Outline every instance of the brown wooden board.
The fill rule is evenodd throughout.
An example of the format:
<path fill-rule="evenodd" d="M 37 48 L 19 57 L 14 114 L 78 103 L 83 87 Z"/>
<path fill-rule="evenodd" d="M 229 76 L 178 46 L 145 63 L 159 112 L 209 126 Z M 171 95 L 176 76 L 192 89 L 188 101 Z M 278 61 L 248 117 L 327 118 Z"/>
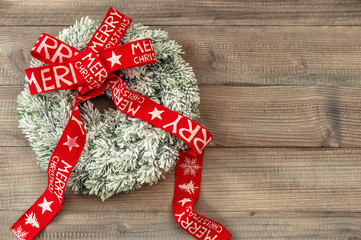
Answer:
<path fill-rule="evenodd" d="M 207 150 L 205 154 L 200 198 L 194 207 L 197 211 L 225 224 L 234 235 L 234 239 L 279 239 L 283 238 L 300 239 L 332 239 L 332 237 L 353 239 L 361 234 L 360 206 L 361 193 L 360 189 L 361 181 L 361 149 L 271 148 L 251 148 L 235 149 L 213 148 Z M 116 239 L 120 237 L 126 239 L 192 239 L 182 232 L 173 220 L 171 212 L 174 178 L 173 170 L 166 179 L 151 187 L 145 187 L 133 193 L 117 195 L 104 202 L 93 196 L 76 195 L 67 188 L 63 209 L 40 235 L 40 239 L 54 238 L 67 239 Z M 1 147 L 0 189 L 0 239 L 10 239 L 11 233 L 7 230 L 11 225 L 35 200 L 45 188 L 47 181 L 46 173 L 36 166 L 35 157 L 30 147 Z"/>
<path fill-rule="evenodd" d="M 201 123 L 215 136 L 211 146 L 226 147 L 278 147 L 282 146 L 293 147 L 361 147 L 361 106 L 360 102 L 361 96 L 361 89 L 348 87 L 292 86 L 246 87 L 224 86 L 206 86 L 200 86 L 201 105 L 200 103 Z M 19 86 L 0 87 L 0 121 L 0 146 L 29 146 L 18 126 L 16 111 L 17 105 L 17 96 L 23 88 Z M 102 100 L 96 104 L 99 109 L 113 106 L 111 101 Z"/>
<path fill-rule="evenodd" d="M 283 27 L 273 26 L 263 27 L 215 26 L 151 26 L 151 29 L 163 29 L 169 32 L 169 38 L 176 41 L 182 46 L 185 53 L 183 57 L 193 68 L 200 85 L 236 85 L 240 86 L 269 85 L 326 86 L 361 86 L 361 27 L 356 26 L 344 27 L 287 26 Z M 0 36 L 0 85 L 24 85 L 24 69 L 28 67 L 31 56 L 29 52 L 42 32 L 56 35 L 65 27 L 57 26 L 55 27 L 0 27 L 0 32 L 8 33 Z"/>
<path fill-rule="evenodd" d="M 200 85 L 201 105 L 201 123 L 210 130 L 215 139 L 205 153 L 201 194 L 194 208 L 200 213 L 224 224 L 236 239 L 361 240 L 361 70 L 361 3 L 357 0 L 336 1 L 332 0 L 299 1 L 287 0 L 186 0 L 182 1 L 164 0 L 103 1 L 91 0 L 74 1 L 70 0 L 0 0 L 0 239 L 16 239 L 8 229 L 44 190 L 47 182 L 46 173 L 36 166 L 36 156 L 18 127 L 16 112 L 16 99 L 24 84 L 24 69 L 28 67 L 30 56 L 29 52 L 41 33 L 45 32 L 54 35 L 85 15 L 100 21 L 110 5 L 133 18 L 134 22 L 166 30 L 170 38 L 181 44 L 185 53 L 184 58 L 193 68 Z M 154 186 L 146 186 L 132 193 L 118 195 L 104 202 L 93 196 L 77 195 L 67 188 L 63 209 L 36 239 L 148 239 L 193 239 L 178 227 L 172 216 L 171 207 L 174 183 L 174 171 Z M 104 98 L 92 100 L 99 109 L 111 107 L 112 103 Z"/>
<path fill-rule="evenodd" d="M 15 0 L 1 0 L 0 5 L 0 24 L 4 26 L 67 25 L 71 24 L 81 16 L 88 16 L 99 19 L 103 17 L 108 8 L 112 6 L 131 17 L 136 21 L 154 25 L 278 25 L 361 25 L 361 3 L 356 0 L 344 0 L 340 1 L 328 0 L 315 0 L 311 1 L 301 0 L 272 1 L 268 0 L 212 0 L 208 1 L 198 0 L 184 0 L 180 1 L 166 0 L 157 1 L 141 0 L 104 2 L 95 0 L 87 0 L 76 2 L 69 0 L 46 1 L 30 0 L 23 1 Z"/>

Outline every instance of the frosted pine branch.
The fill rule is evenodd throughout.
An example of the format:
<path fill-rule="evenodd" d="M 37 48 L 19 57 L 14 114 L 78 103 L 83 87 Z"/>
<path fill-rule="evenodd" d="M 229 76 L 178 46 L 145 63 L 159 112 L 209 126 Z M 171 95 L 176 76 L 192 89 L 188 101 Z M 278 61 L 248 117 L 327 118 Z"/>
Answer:
<path fill-rule="evenodd" d="M 127 192 L 135 190 L 146 184 L 153 184 L 166 175 L 175 165 L 179 152 L 187 148 L 182 141 L 161 129 L 153 127 L 149 124 L 138 119 L 132 118 L 114 109 L 107 109 L 102 113 L 94 107 L 90 100 L 79 106 L 82 113 L 82 117 L 87 134 L 87 141 L 81 156 L 71 175 L 67 185 L 72 187 L 74 191 L 98 196 L 104 200 L 120 192 Z M 174 41 L 168 39 L 168 34 L 161 30 L 152 30 L 140 24 L 131 24 L 123 38 L 121 44 L 144 38 L 152 38 L 157 60 L 155 64 L 124 69 L 115 73 L 122 77 L 126 86 L 130 89 L 146 96 L 158 103 L 190 118 L 197 121 L 199 115 L 198 106 L 200 101 L 198 91 L 198 87 L 193 70 L 181 57 L 181 46 Z M 26 82 L 25 88 L 18 97 L 18 110 L 19 126 L 29 141 L 36 154 L 39 166 L 46 171 L 51 155 L 70 116 L 73 102 L 77 92 L 70 90 L 64 90 L 31 96 Z M 59 33 L 59 39 L 81 51 L 85 49 L 88 42 L 100 23 L 85 18 Z M 42 66 L 41 62 L 32 59 L 30 67 Z M 111 98 L 111 91 L 107 88 L 106 95 Z"/>

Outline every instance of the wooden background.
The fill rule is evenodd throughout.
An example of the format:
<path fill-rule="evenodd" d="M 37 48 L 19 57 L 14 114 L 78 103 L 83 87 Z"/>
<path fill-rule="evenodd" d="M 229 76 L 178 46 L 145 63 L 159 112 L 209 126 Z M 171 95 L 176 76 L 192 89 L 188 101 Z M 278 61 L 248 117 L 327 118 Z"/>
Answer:
<path fill-rule="evenodd" d="M 36 166 L 34 153 L 19 129 L 16 117 L 16 99 L 24 84 L 24 72 L 30 58 L 29 51 L 41 33 L 55 34 L 86 15 L 101 20 L 110 5 L 141 23 L 168 31 L 171 38 L 180 43 L 186 53 L 184 57 L 193 67 L 200 85 L 201 101 L 201 123 L 211 131 L 215 138 L 205 155 L 200 199 L 194 207 L 198 212 L 224 224 L 231 232 L 234 239 L 338 239 L 361 240 L 361 2 L 354 0 L 281 1 L 195 0 L 181 1 L 159 0 L 142 0 L 101 2 L 94 0 L 73 1 L 69 0 L 44 1 L 36 0 L 0 0 L 0 239 L 16 239 L 8 229 L 46 188 L 47 175 Z M 46 228 L 38 235 L 38 239 L 193 239 L 178 227 L 172 217 L 171 204 L 173 193 L 174 171 L 153 187 L 145 187 L 133 193 L 118 195 L 103 203 L 98 198 L 76 195 L 68 189 L 62 210 Z"/>

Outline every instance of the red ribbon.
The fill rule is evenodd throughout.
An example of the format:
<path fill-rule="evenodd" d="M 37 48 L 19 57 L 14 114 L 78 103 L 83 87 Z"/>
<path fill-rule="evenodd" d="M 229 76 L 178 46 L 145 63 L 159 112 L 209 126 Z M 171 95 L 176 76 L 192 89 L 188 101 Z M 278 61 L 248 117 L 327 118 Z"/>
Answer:
<path fill-rule="evenodd" d="M 222 225 L 198 214 L 193 209 L 193 204 L 199 196 L 203 154 L 203 150 L 213 138 L 210 132 L 199 124 L 192 120 L 155 102 L 144 96 L 127 89 L 120 77 L 112 73 L 115 70 L 154 63 L 156 60 L 151 39 L 143 39 L 118 46 L 119 42 L 130 25 L 132 20 L 111 7 L 97 30 L 92 37 L 85 51 L 81 52 L 57 39 L 47 34 L 42 34 L 31 51 L 31 55 L 49 65 L 25 70 L 31 94 L 35 94 L 64 89 L 76 89 L 83 95 L 75 96 L 74 106 L 69 120 L 50 159 L 48 167 L 48 185 L 45 191 L 37 200 L 18 220 L 10 229 L 19 239 L 27 240 L 34 238 L 52 219 L 62 209 L 64 190 L 71 173 L 83 150 L 86 139 L 86 133 L 78 107 L 80 103 L 97 96 L 103 93 L 109 84 L 116 107 L 123 113 L 140 119 L 165 130 L 184 141 L 191 149 L 181 152 L 177 161 L 176 176 L 173 203 L 173 211 L 174 217 L 179 226 L 196 238 L 204 240 L 228 239 L 232 236 Z"/>

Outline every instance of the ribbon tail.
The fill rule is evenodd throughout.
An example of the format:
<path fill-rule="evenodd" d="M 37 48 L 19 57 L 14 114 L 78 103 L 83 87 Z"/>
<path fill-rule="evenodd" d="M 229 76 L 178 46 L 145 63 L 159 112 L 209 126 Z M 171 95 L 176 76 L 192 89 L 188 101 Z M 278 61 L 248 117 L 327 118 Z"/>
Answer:
<path fill-rule="evenodd" d="M 16 236 L 20 240 L 29 240 L 34 238 L 41 230 L 47 226 L 56 214 L 61 210 L 62 204 L 59 204 L 57 197 L 53 193 L 49 192 L 48 187 L 45 191 L 36 201 L 17 221 L 10 229 Z"/>
<path fill-rule="evenodd" d="M 203 153 L 196 156 L 192 155 L 190 150 L 187 150 L 180 153 L 176 168 L 176 172 L 173 202 L 173 212 L 174 218 L 178 225 L 185 231 L 197 239 L 202 240 L 227 240 L 232 237 L 231 233 L 223 226 L 221 224 L 203 216 L 194 211 L 193 206 L 195 202 L 199 197 L 201 177 Z"/>
<path fill-rule="evenodd" d="M 179 226 L 196 238 L 204 240 L 229 239 L 232 235 L 219 223 L 200 215 L 193 210 L 193 203 L 198 199 L 201 179 L 201 172 L 204 147 L 212 140 L 212 136 L 209 131 L 194 121 L 155 102 L 148 98 L 126 88 L 121 78 L 116 76 L 108 81 L 111 88 L 114 102 L 118 109 L 129 116 L 138 118 L 151 124 L 156 127 L 161 128 L 184 141 L 191 149 L 181 152 L 177 161 L 176 180 L 174 189 L 173 208 L 174 217 Z M 183 134 L 187 131 L 188 135 Z"/>
<path fill-rule="evenodd" d="M 48 165 L 48 186 L 44 192 L 36 201 L 15 223 L 10 230 L 21 240 L 31 240 L 44 228 L 48 225 L 56 214 L 62 209 L 64 190 L 72 171 L 81 155 L 86 142 L 86 133 L 79 109 L 78 104 L 89 99 L 99 95 L 107 88 L 107 81 L 101 88 L 90 92 L 84 96 L 77 96 L 74 101 L 74 107 L 69 120 L 52 155 Z"/>
<path fill-rule="evenodd" d="M 81 154 L 85 144 L 85 131 L 82 124 L 80 131 L 80 126 L 74 119 L 81 122 L 80 113 L 77 105 L 73 110 L 69 121 L 50 159 L 47 172 L 48 172 L 48 185 L 45 191 L 37 200 L 19 219 L 11 228 L 11 231 L 21 240 L 29 240 L 34 238 L 42 229 L 48 225 L 53 218 L 60 210 L 62 208 L 64 189 L 72 170 Z"/>

